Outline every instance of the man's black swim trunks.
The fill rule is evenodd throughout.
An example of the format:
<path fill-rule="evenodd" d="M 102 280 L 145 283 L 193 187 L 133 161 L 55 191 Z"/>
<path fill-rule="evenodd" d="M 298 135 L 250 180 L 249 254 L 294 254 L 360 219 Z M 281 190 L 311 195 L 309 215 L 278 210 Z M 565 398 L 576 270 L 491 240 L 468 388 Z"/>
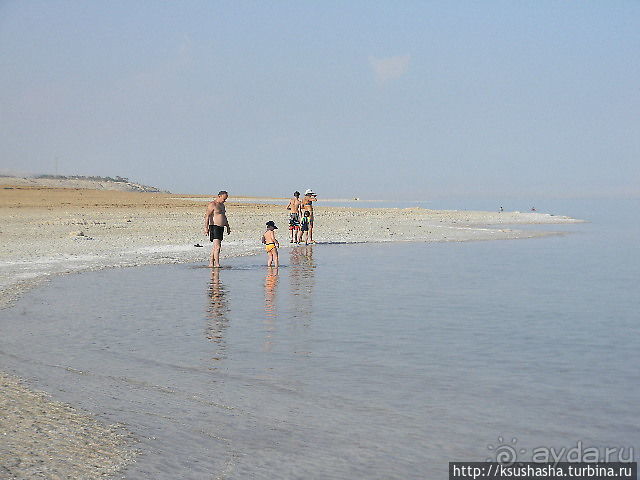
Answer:
<path fill-rule="evenodd" d="M 209 234 L 211 243 L 215 239 L 223 240 L 224 227 L 223 226 L 213 225 L 209 225 Z"/>

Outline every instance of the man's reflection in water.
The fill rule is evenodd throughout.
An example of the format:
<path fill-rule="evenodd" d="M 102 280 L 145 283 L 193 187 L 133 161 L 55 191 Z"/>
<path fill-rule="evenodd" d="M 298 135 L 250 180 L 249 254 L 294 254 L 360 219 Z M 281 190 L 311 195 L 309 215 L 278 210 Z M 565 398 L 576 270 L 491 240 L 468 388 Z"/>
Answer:
<path fill-rule="evenodd" d="M 290 257 L 292 268 L 290 271 L 291 285 L 291 291 L 293 296 L 294 306 L 294 317 L 302 320 L 302 324 L 306 326 L 310 325 L 313 313 L 313 295 L 315 270 L 316 266 L 313 259 L 313 246 L 299 246 L 290 249 Z"/>
<path fill-rule="evenodd" d="M 267 275 L 266 275 L 264 287 L 265 287 L 265 302 L 264 306 L 265 314 L 264 326 L 265 334 L 265 339 L 263 345 L 263 351 L 271 351 L 273 344 L 273 338 L 275 334 L 276 326 L 275 322 L 277 315 L 277 311 L 276 292 L 278 280 L 278 267 L 268 267 Z"/>
<path fill-rule="evenodd" d="M 227 292 L 220 280 L 220 273 L 221 269 L 213 268 L 211 274 L 211 279 L 208 290 L 208 294 L 210 299 L 207 310 L 207 316 L 208 320 L 205 334 L 207 338 L 217 344 L 217 350 L 215 354 L 212 358 L 215 361 L 223 360 L 226 356 L 226 351 L 225 332 L 228 327 L 228 320 L 227 315 L 229 311 L 227 295 Z"/>

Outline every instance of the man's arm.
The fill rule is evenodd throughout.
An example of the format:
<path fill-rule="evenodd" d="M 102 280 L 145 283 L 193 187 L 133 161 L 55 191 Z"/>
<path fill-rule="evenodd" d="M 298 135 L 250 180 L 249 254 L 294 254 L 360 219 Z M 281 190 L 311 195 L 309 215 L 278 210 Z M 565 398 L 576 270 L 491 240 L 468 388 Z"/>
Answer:
<path fill-rule="evenodd" d="M 208 204 L 207 209 L 204 216 L 204 229 L 205 235 L 209 235 L 209 231 L 210 219 L 214 211 L 213 207 L 212 202 Z"/>
<path fill-rule="evenodd" d="M 228 220 L 227 216 L 226 215 L 226 210 L 223 215 L 225 224 L 221 226 L 226 226 L 227 234 L 230 234 L 231 230 Z"/>

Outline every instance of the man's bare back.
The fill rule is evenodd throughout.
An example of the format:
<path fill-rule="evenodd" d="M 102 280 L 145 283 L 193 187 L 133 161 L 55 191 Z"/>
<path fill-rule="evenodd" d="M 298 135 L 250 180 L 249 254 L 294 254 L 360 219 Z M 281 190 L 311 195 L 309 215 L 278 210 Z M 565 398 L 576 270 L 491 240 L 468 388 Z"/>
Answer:
<path fill-rule="evenodd" d="M 291 211 L 291 213 L 296 213 L 300 214 L 301 212 L 301 208 L 302 202 L 298 199 L 300 198 L 293 196 L 290 200 L 289 205 L 288 203 L 287 209 Z"/>
<path fill-rule="evenodd" d="M 299 243 L 300 239 L 300 225 L 302 209 L 302 203 L 299 197 L 301 192 L 295 191 L 293 196 L 290 200 L 286 210 L 290 210 L 289 221 L 289 228 L 291 235 L 291 243 Z"/>

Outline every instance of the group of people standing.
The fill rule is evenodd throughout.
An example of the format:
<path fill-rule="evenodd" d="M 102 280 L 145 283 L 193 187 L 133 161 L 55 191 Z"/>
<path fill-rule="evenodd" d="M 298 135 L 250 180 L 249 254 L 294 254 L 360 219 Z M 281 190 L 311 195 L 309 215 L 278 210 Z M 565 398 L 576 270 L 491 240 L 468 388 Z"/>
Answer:
<path fill-rule="evenodd" d="M 313 202 L 317 200 L 317 195 L 311 189 L 307 189 L 301 201 L 300 196 L 300 192 L 295 191 L 287 206 L 287 210 L 290 210 L 289 219 L 289 228 L 291 235 L 290 243 L 300 244 L 304 238 L 305 244 L 314 243 L 313 236 L 313 227 L 314 223 L 313 208 Z"/>
<path fill-rule="evenodd" d="M 310 189 L 306 189 L 304 198 L 300 199 L 300 192 L 296 191 L 286 207 L 290 211 L 289 218 L 289 229 L 291 233 L 291 243 L 300 244 L 304 237 L 305 244 L 316 243 L 313 239 L 313 227 L 314 223 L 313 204 L 317 199 L 317 195 Z M 223 190 L 218 193 L 217 198 L 208 203 L 204 218 L 204 232 L 213 244 L 209 264 L 210 268 L 220 268 L 220 252 L 225 230 L 228 235 L 231 230 L 226 214 L 225 203 L 228 197 L 228 192 Z M 268 266 L 278 266 L 278 256 L 277 249 L 279 245 L 274 232 L 277 227 L 272 220 L 266 223 L 267 229 L 262 238 L 262 242 L 265 246 L 268 256 Z"/>

